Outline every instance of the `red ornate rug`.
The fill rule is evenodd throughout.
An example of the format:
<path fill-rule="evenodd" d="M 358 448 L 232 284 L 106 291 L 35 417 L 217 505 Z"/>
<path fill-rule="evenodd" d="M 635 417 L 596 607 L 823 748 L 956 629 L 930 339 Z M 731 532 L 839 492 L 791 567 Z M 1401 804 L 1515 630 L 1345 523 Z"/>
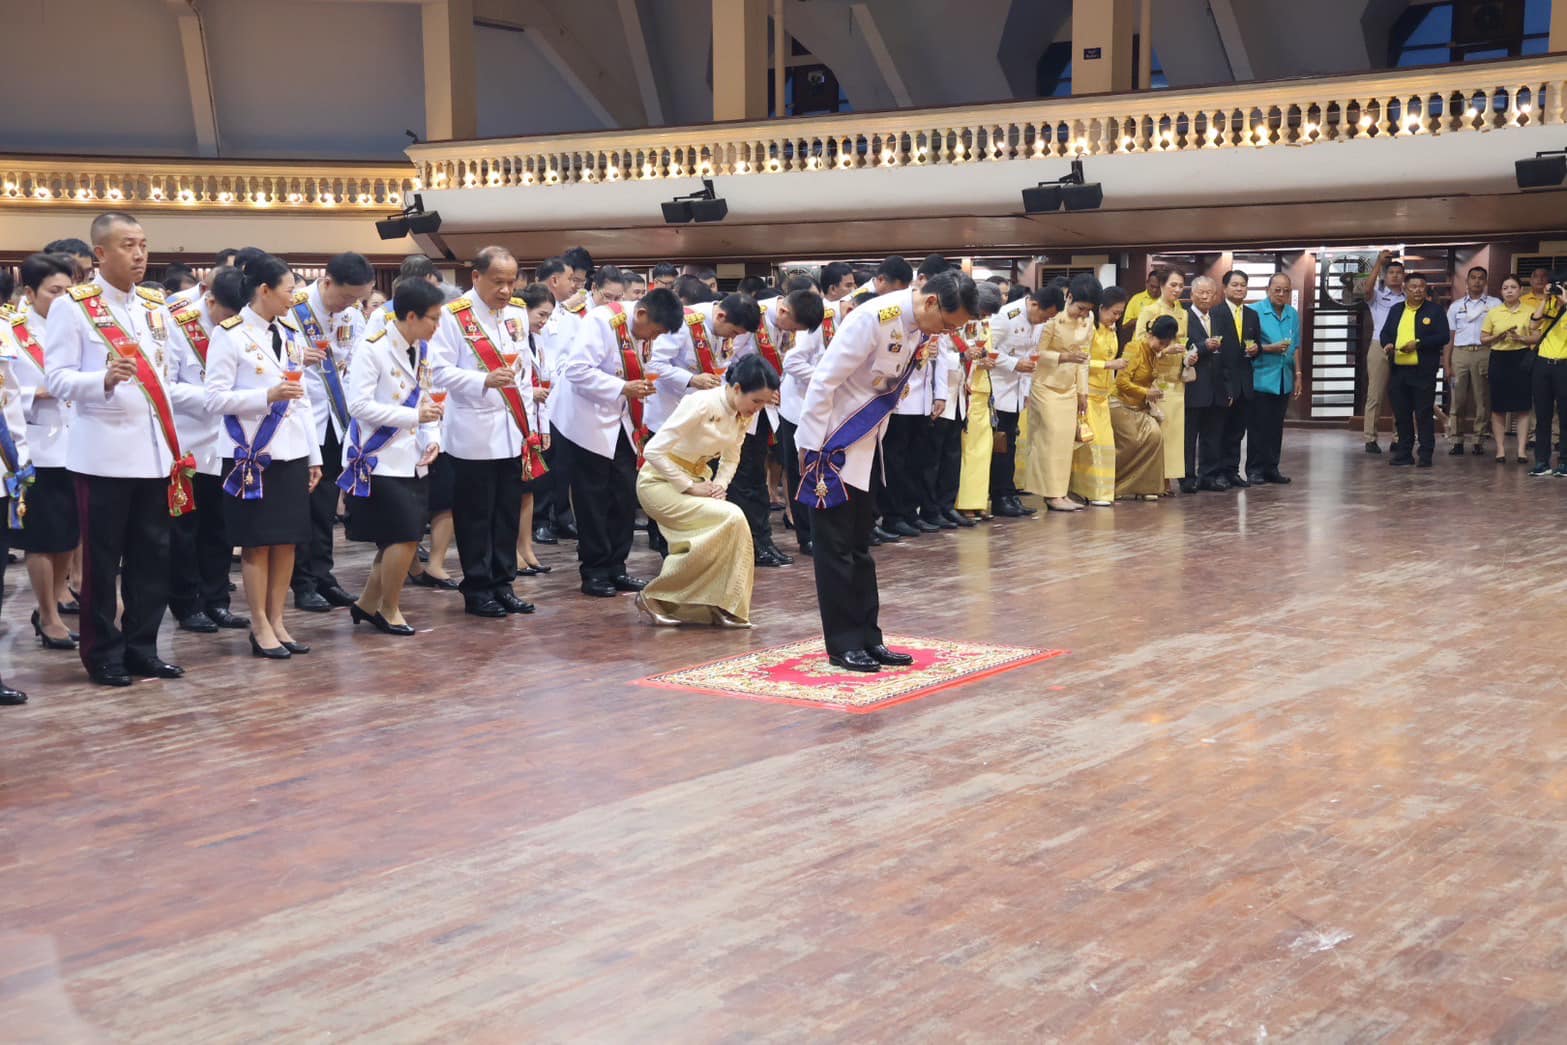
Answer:
<path fill-rule="evenodd" d="M 1064 651 L 902 636 L 886 636 L 889 648 L 914 655 L 913 666 L 898 668 L 885 667 L 875 675 L 852 672 L 829 665 L 821 639 L 812 639 L 760 650 L 638 680 L 639 685 L 750 700 L 823 708 L 857 714 L 878 710 L 1016 668 L 1063 655 Z"/>

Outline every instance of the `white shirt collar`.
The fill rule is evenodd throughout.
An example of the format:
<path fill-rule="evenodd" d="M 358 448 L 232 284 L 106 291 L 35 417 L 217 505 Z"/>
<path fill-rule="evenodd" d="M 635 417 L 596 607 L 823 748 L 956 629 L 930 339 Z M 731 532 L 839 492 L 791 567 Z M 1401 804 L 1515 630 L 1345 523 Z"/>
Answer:
<path fill-rule="evenodd" d="M 109 284 L 103 276 L 100 274 L 95 277 L 94 282 L 101 287 L 103 296 L 109 304 L 125 307 L 133 303 L 136 297 L 136 288 L 134 284 L 129 291 L 121 291 Z"/>

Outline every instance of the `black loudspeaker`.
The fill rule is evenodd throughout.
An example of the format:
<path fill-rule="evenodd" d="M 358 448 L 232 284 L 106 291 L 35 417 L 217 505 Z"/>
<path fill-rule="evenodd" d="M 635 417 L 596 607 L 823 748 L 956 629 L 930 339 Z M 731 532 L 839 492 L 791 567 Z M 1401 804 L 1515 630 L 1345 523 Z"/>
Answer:
<path fill-rule="evenodd" d="M 1520 189 L 1553 187 L 1560 186 L 1567 177 L 1567 156 L 1558 154 L 1517 160 L 1515 164 L 1516 179 Z"/>
<path fill-rule="evenodd" d="M 837 78 L 826 65 L 812 65 L 790 69 L 793 91 L 793 115 L 824 112 L 833 113 L 839 111 L 840 86 Z"/>
<path fill-rule="evenodd" d="M 1062 186 L 1058 184 L 1046 184 L 1031 188 L 1022 189 L 1022 200 L 1025 213 L 1047 213 L 1059 210 L 1062 204 Z"/>
<path fill-rule="evenodd" d="M 1519 0 L 1455 0 L 1453 7 L 1453 48 L 1458 51 L 1506 49 L 1513 55 L 1520 55 L 1524 33 L 1524 3 Z"/>

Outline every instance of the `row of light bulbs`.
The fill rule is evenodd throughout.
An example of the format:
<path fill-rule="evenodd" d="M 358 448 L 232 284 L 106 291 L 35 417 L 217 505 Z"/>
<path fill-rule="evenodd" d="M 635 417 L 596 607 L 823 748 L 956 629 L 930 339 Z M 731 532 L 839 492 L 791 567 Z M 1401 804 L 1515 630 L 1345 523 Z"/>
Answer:
<path fill-rule="evenodd" d="M 37 186 L 27 195 L 15 181 L 5 181 L 0 187 L 0 191 L 5 197 L 15 199 L 29 195 L 39 201 L 85 202 L 100 198 L 92 189 L 84 188 L 58 193 L 44 186 Z M 174 202 L 191 205 L 199 201 L 195 192 L 189 188 L 177 190 L 170 198 L 162 186 L 154 186 L 148 190 L 148 201 L 163 202 L 170 199 Z M 269 197 L 266 192 L 256 192 L 245 201 L 254 206 L 265 208 L 283 200 L 292 206 L 306 203 L 306 195 L 293 191 L 280 198 Z M 239 195 L 231 191 L 221 191 L 214 198 L 219 205 L 232 205 L 240 201 Z M 354 202 L 361 206 L 372 207 L 381 205 L 371 194 L 363 193 L 351 200 L 345 198 L 344 203 Z M 120 202 L 126 198 L 124 192 L 116 187 L 110 187 L 100 197 L 107 202 Z M 334 193 L 321 193 L 314 200 L 317 205 L 334 206 L 339 202 Z M 387 195 L 385 204 L 400 205 L 401 194 L 394 192 Z"/>

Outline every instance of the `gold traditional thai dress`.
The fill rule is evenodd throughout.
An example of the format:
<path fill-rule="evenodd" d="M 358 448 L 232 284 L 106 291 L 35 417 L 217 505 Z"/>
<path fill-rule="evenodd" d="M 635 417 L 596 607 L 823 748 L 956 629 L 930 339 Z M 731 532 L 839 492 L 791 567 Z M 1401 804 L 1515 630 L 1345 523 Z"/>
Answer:
<path fill-rule="evenodd" d="M 1075 350 L 1089 355 L 1097 324 L 1092 313 L 1079 320 L 1073 319 L 1068 312 L 1061 312 L 1047 322 L 1042 331 L 1029 399 L 1029 436 L 1026 481 L 1024 488 L 1047 499 L 1065 498 L 1069 490 L 1077 431 L 1079 397 L 1088 395 L 1088 365 L 1062 362 L 1061 355 Z"/>
<path fill-rule="evenodd" d="M 1185 394 L 1181 374 L 1185 357 L 1183 352 L 1167 354 L 1159 360 L 1157 378 L 1164 395 L 1159 405 L 1165 419 L 1161 424 L 1164 442 L 1164 468 L 1166 479 L 1185 479 Z M 1137 338 L 1147 339 L 1153 320 L 1166 315 L 1174 317 L 1178 324 L 1178 336 L 1174 343 L 1184 348 L 1187 344 L 1189 314 L 1185 304 L 1178 302 L 1172 307 L 1161 298 L 1142 308 L 1137 324 Z"/>
<path fill-rule="evenodd" d="M 993 421 L 991 409 L 992 389 L 990 371 L 973 365 L 969 374 L 969 400 L 966 424 L 962 437 L 962 459 L 959 487 L 955 507 L 957 511 L 988 513 L 990 506 L 990 489 L 993 454 Z M 975 323 L 972 335 L 965 333 L 965 339 L 971 347 L 984 347 L 989 358 L 994 358 L 989 351 L 989 324 Z"/>
<path fill-rule="evenodd" d="M 725 385 L 687 395 L 644 448 L 645 461 L 637 481 L 637 498 L 650 518 L 656 521 L 670 548 L 659 575 L 644 588 L 643 597 L 655 612 L 689 623 L 715 623 L 723 616 L 748 622 L 753 585 L 754 551 L 749 526 L 740 507 L 729 501 L 686 494 L 691 485 L 710 480 L 727 488 L 737 468 L 749 421 L 730 408 Z M 710 472 L 713 460 L 720 462 L 715 476 Z"/>
<path fill-rule="evenodd" d="M 1129 364 L 1115 375 L 1115 391 L 1111 398 L 1110 409 L 1115 445 L 1115 492 L 1117 499 L 1163 494 L 1165 486 L 1163 441 L 1159 424 L 1149 412 L 1146 396 L 1156 380 L 1154 356 L 1146 342 L 1139 337 L 1127 344 L 1124 355 Z"/>
<path fill-rule="evenodd" d="M 1094 336 L 1089 367 L 1087 421 L 1094 434 L 1093 441 L 1078 446 L 1074 454 L 1070 491 L 1090 502 L 1111 502 L 1115 496 L 1116 468 L 1116 447 L 1110 410 L 1110 398 L 1115 389 L 1115 372 L 1105 367 L 1119 354 L 1119 341 L 1114 326 L 1099 325 Z"/>

